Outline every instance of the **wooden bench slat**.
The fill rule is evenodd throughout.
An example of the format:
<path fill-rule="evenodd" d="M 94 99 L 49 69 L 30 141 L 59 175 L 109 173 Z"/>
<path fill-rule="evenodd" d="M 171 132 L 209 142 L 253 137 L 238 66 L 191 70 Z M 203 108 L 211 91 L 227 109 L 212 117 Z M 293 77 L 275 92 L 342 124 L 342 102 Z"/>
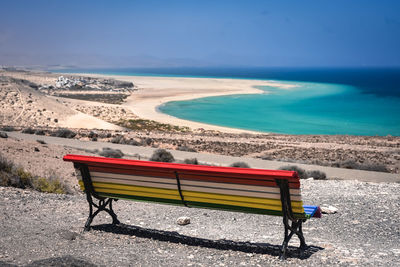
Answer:
<path fill-rule="evenodd" d="M 280 199 L 280 195 L 279 188 L 273 187 L 263 187 L 239 188 L 245 186 L 232 184 L 215 183 L 199 182 L 195 181 L 181 180 L 181 186 L 182 190 L 205 192 L 224 194 L 229 194 L 241 196 L 245 196 L 265 198 L 273 198 Z M 127 175 L 105 174 L 106 173 L 92 172 L 92 181 L 120 184 L 124 184 L 171 189 L 177 189 L 176 178 L 175 180 L 150 177 L 143 177 Z M 294 194 L 292 192 L 299 193 L 299 190 L 293 189 L 291 193 L 291 199 L 300 201 L 302 197 L 298 194 Z M 77 178 L 81 180 L 80 174 Z M 259 191 L 254 191 L 255 188 Z"/>
<path fill-rule="evenodd" d="M 223 205 L 219 204 L 207 203 L 198 203 L 193 201 L 189 203 L 191 207 L 205 208 L 212 209 L 217 209 L 230 211 L 257 214 L 268 215 L 281 216 L 283 215 L 282 211 L 267 210 L 263 209 L 251 208 L 247 208 L 236 206 Z M 116 194 L 104 193 L 101 195 L 104 197 L 108 197 L 122 199 L 141 201 L 147 202 L 151 201 L 152 202 L 157 202 L 165 204 L 180 205 L 182 201 L 163 199 L 154 199 L 145 197 L 135 196 L 129 196 Z M 293 213 L 294 217 L 300 219 L 306 219 L 305 213 Z"/>
<path fill-rule="evenodd" d="M 199 206 L 204 203 L 209 203 L 230 206 L 235 206 L 243 208 L 252 208 L 277 211 L 282 211 L 282 207 L 276 205 L 272 205 L 252 203 L 241 202 L 229 200 L 218 199 L 201 197 L 196 197 L 188 196 L 184 199 L 190 206 L 192 201 L 198 204 Z M 127 196 L 133 196 L 131 197 L 139 196 L 151 198 L 155 201 L 158 199 L 166 199 L 179 201 L 175 204 L 183 204 L 180 201 L 180 197 L 175 195 L 166 195 L 154 193 L 146 192 L 125 190 L 115 189 L 109 189 L 98 188 L 97 191 L 101 193 L 110 194 L 115 194 Z M 300 208 L 293 208 L 293 212 L 301 213 L 305 212 L 302 207 Z"/>
<path fill-rule="evenodd" d="M 183 173 L 179 173 L 179 178 L 183 180 L 207 181 L 214 182 L 227 183 L 249 185 L 262 186 L 273 187 L 277 187 L 275 180 L 269 179 L 271 180 L 257 180 L 244 177 L 238 178 L 234 178 L 223 176 L 215 176 L 207 175 L 209 176 L 197 175 L 193 174 L 189 176 Z M 142 175 L 154 177 L 159 178 L 163 178 L 176 179 L 176 173 L 160 173 L 154 172 L 144 173 L 140 171 L 123 169 L 118 169 L 107 167 L 97 167 L 89 166 L 89 170 L 92 172 L 102 172 L 106 173 L 136 175 L 140 176 Z M 296 189 L 300 188 L 300 182 L 289 182 L 289 187 Z"/>
<path fill-rule="evenodd" d="M 104 166 L 106 165 L 117 169 L 136 170 L 152 170 L 157 169 L 160 171 L 173 172 L 177 171 L 180 173 L 202 175 L 209 175 L 212 173 L 213 176 L 227 176 L 237 178 L 241 178 L 246 177 L 257 180 L 276 179 L 276 178 L 285 179 L 289 181 L 298 182 L 298 177 L 297 173 L 292 171 L 276 170 L 252 169 L 248 169 L 229 167 L 222 167 L 198 165 L 183 164 L 159 162 L 155 162 L 134 160 L 118 159 L 98 157 L 75 155 L 66 155 L 64 158 L 65 161 L 70 161 L 83 163 L 89 166 Z"/>
<path fill-rule="evenodd" d="M 271 181 L 263 180 L 257 180 L 241 178 L 222 177 L 214 176 L 204 176 L 196 175 L 186 176 L 185 174 L 181 174 L 180 173 L 179 178 L 183 180 L 208 181 L 212 182 L 227 183 L 237 184 L 250 185 L 258 186 L 273 187 L 277 187 L 275 180 L 269 180 Z M 290 183 L 289 181 L 289 187 L 292 188 L 298 188 L 301 186 L 297 183 Z"/>
<path fill-rule="evenodd" d="M 222 189 L 207 187 L 192 186 L 181 183 L 181 191 L 196 191 L 206 193 L 211 193 L 231 195 L 241 196 L 245 196 L 263 198 L 277 199 L 280 200 L 280 194 L 278 193 L 255 192 L 251 191 L 242 191 L 238 190 Z M 158 183 L 158 184 L 148 182 L 136 181 L 123 180 L 119 180 L 113 179 L 115 180 L 110 181 L 110 179 L 98 178 L 95 177 L 91 180 L 94 182 L 112 183 L 119 184 L 125 184 L 141 186 L 157 188 L 172 189 L 177 190 L 177 184 L 162 184 Z M 301 197 L 296 195 L 290 198 L 295 201 L 301 201 Z"/>
<path fill-rule="evenodd" d="M 281 210 L 281 203 L 279 199 L 258 198 L 227 195 L 186 191 L 182 191 L 185 201 L 189 201 L 194 198 L 196 202 L 201 199 L 207 202 L 211 199 L 216 203 L 225 204 L 229 202 L 232 205 L 237 205 L 247 207 L 264 208 L 268 209 Z M 121 193 L 125 195 L 137 195 L 151 197 L 157 197 L 171 199 L 181 199 L 178 190 L 165 189 L 145 187 L 113 184 L 92 182 L 96 192 L 109 193 Z M 293 211 L 300 212 L 304 211 L 301 201 L 291 201 Z"/>

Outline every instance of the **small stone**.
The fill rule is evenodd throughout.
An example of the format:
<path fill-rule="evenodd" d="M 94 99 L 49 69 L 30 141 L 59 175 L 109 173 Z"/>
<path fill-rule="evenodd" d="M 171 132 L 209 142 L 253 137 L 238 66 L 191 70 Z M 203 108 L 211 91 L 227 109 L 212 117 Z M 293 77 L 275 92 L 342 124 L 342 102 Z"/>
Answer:
<path fill-rule="evenodd" d="M 34 146 L 34 151 L 37 152 L 41 151 L 38 149 L 40 148 L 35 147 Z"/>
<path fill-rule="evenodd" d="M 324 214 L 333 214 L 337 213 L 338 209 L 336 207 L 332 206 L 327 206 L 329 207 L 321 207 L 321 212 Z"/>
<path fill-rule="evenodd" d="M 186 225 L 190 224 L 190 218 L 188 217 L 179 217 L 177 220 L 177 224 L 180 225 Z"/>
<path fill-rule="evenodd" d="M 3 132 L 0 132 L 0 137 L 3 138 L 8 138 L 8 137 L 7 133 Z"/>

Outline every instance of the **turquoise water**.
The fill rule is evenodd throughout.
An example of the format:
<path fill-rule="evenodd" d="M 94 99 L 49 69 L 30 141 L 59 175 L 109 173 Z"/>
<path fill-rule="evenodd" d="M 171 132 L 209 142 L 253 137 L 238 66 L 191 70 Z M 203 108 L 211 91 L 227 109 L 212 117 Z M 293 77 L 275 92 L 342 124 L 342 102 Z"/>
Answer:
<path fill-rule="evenodd" d="M 169 102 L 160 107 L 160 111 L 176 117 L 188 120 L 229 127 L 266 132 L 293 134 L 326 134 L 371 135 L 387 135 L 400 136 L 400 97 L 378 96 L 371 94 L 366 94 L 356 87 L 347 85 L 325 83 L 284 81 L 283 83 L 295 84 L 296 88 L 288 90 L 272 87 L 258 87 L 267 93 L 251 95 L 238 95 L 218 97 L 210 97 L 186 101 Z"/>
<path fill-rule="evenodd" d="M 202 68 L 178 67 L 176 68 L 117 68 L 95 69 L 70 69 L 58 70 L 59 72 L 112 74 L 132 76 L 133 75 L 171 77 L 206 77 L 245 79 L 276 80 L 297 85 L 297 88 L 289 91 L 271 87 L 260 88 L 271 93 L 258 95 L 240 95 L 220 97 L 212 97 L 188 101 L 167 103 L 159 109 L 163 112 L 184 119 L 224 126 L 258 131 L 293 134 L 332 134 L 400 136 L 400 68 L 219 68 L 206 67 Z"/>

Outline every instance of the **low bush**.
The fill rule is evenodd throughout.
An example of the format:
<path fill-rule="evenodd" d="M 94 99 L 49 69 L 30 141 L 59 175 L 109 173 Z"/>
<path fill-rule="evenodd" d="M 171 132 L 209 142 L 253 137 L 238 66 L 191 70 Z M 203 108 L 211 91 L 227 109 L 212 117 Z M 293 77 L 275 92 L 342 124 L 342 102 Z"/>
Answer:
<path fill-rule="evenodd" d="M 285 166 L 278 168 L 281 170 L 296 171 L 298 174 L 300 178 L 300 179 L 304 179 L 308 178 L 308 176 L 305 170 L 297 166 L 293 165 L 287 165 L 289 166 Z"/>
<path fill-rule="evenodd" d="M 0 129 L 3 131 L 10 132 L 15 131 L 15 128 L 11 126 L 5 126 Z"/>
<path fill-rule="evenodd" d="M 150 159 L 150 161 L 163 162 L 174 162 L 175 160 L 172 154 L 164 149 L 156 149 Z"/>
<path fill-rule="evenodd" d="M 121 135 L 117 135 L 117 136 L 111 139 L 110 142 L 113 143 L 120 144 L 123 139 L 124 139 Z"/>
<path fill-rule="evenodd" d="M 32 184 L 35 177 L 31 174 L 20 167 L 18 168 L 14 168 L 14 167 L 9 171 L 8 170 L 0 171 L 0 185 L 3 186 L 8 186 L 25 189 L 26 188 L 33 188 Z"/>
<path fill-rule="evenodd" d="M 25 189 L 30 188 L 42 192 L 64 194 L 73 192 L 66 184 L 61 181 L 53 170 L 48 171 L 45 177 L 40 177 L 36 176 L 25 170 L 21 167 L 15 167 L 15 164 L 7 159 L 0 153 L 0 186 L 8 186 Z"/>
<path fill-rule="evenodd" d="M 21 131 L 23 133 L 30 134 L 34 134 L 35 132 L 35 130 L 29 127 L 30 128 L 26 128 Z"/>
<path fill-rule="evenodd" d="M 184 162 L 186 164 L 190 164 L 197 165 L 199 164 L 197 158 L 193 158 L 189 159 L 185 159 Z"/>
<path fill-rule="evenodd" d="M 121 150 L 117 149 L 114 149 L 106 147 L 104 149 L 98 153 L 101 156 L 111 158 L 121 158 L 125 155 L 124 154 Z"/>
<path fill-rule="evenodd" d="M 197 151 L 193 148 L 192 148 L 185 146 L 178 146 L 176 149 L 180 151 L 195 152 Z"/>
<path fill-rule="evenodd" d="M 352 159 L 351 159 L 343 161 L 337 162 L 336 162 L 332 164 L 334 167 L 350 169 L 355 169 L 371 171 L 384 172 L 390 172 L 390 171 L 385 165 L 368 161 L 361 163 L 359 163 Z"/>
<path fill-rule="evenodd" d="M 19 186 L 16 187 L 23 188 L 33 188 L 33 181 L 35 177 L 31 173 L 26 171 L 21 167 L 20 167 L 13 171 L 13 174 L 15 174 L 15 176 L 19 178 Z"/>
<path fill-rule="evenodd" d="M 46 178 L 42 177 L 39 177 L 33 181 L 33 185 L 34 189 L 40 192 L 53 193 L 61 194 L 72 193 L 72 190 L 64 183 L 59 179 L 57 177 L 54 171 L 50 171 L 51 175 Z"/>
<path fill-rule="evenodd" d="M 308 171 L 306 172 L 307 176 L 307 177 L 311 177 L 315 179 L 316 180 L 326 180 L 327 177 L 325 173 L 321 171 L 317 170 L 311 170 L 313 171 Z"/>
<path fill-rule="evenodd" d="M 141 143 L 131 138 L 131 139 L 126 141 L 126 144 L 134 146 L 140 146 L 141 144 Z"/>
<path fill-rule="evenodd" d="M 98 135 L 96 132 L 92 131 L 90 131 L 90 133 L 88 135 L 89 138 L 93 138 L 96 137 L 97 139 Z"/>
<path fill-rule="evenodd" d="M 74 138 L 76 135 L 76 133 L 68 129 L 59 129 L 55 131 L 50 135 L 57 137 L 66 138 Z"/>
<path fill-rule="evenodd" d="M 34 134 L 37 135 L 45 135 L 45 132 L 42 130 L 36 130 Z"/>
<path fill-rule="evenodd" d="M 377 163 L 367 162 L 363 164 L 361 164 L 359 165 L 359 169 L 363 170 L 372 171 L 383 172 L 387 172 L 389 173 L 390 171 L 387 166 Z"/>
<path fill-rule="evenodd" d="M 250 167 L 247 163 L 243 162 L 235 162 L 231 164 L 230 167 L 246 168 L 250 168 Z"/>
<path fill-rule="evenodd" d="M 11 172 L 14 166 L 14 163 L 6 158 L 6 157 L 1 154 L 0 155 L 0 171 L 9 172 Z"/>
<path fill-rule="evenodd" d="M 146 138 L 142 140 L 142 144 L 145 145 L 149 146 L 153 143 L 153 139 L 151 138 Z"/>

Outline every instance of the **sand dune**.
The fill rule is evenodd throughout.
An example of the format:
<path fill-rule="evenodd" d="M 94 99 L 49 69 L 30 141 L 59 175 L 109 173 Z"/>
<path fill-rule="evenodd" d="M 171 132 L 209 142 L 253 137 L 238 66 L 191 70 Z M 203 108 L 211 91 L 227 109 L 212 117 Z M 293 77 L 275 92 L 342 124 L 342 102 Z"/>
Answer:
<path fill-rule="evenodd" d="M 67 101 L 60 98 L 50 97 L 38 91 L 31 87 L 23 81 L 19 80 L 14 80 L 6 76 L 0 76 L 1 81 L 0 86 L 1 109 L 0 124 L 14 126 L 39 127 L 37 126 L 48 127 L 85 128 L 90 129 L 96 128 L 114 130 L 121 130 L 122 128 L 92 116 L 80 112 L 74 109 L 72 105 L 68 105 Z M 27 78 L 27 74 L 23 77 Z"/>

